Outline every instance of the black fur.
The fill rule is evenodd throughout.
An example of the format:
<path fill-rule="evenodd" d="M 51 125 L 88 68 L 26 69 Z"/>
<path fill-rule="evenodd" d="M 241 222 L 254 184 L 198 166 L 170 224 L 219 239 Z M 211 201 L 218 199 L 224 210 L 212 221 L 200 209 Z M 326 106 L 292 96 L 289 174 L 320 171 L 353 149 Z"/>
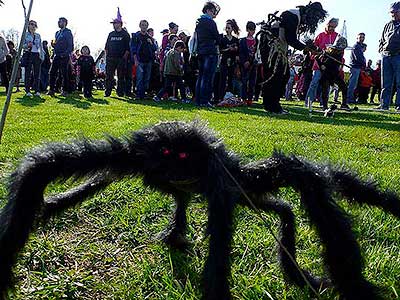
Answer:
<path fill-rule="evenodd" d="M 159 236 L 170 246 L 181 249 L 187 248 L 186 231 L 186 211 L 192 193 L 203 194 L 208 201 L 208 215 L 209 253 L 203 275 L 203 299 L 230 299 L 229 283 L 230 273 L 230 255 L 233 226 L 233 210 L 237 204 L 254 208 L 243 194 L 249 195 L 257 209 L 276 213 L 281 219 L 279 258 L 282 270 L 287 280 L 303 288 L 308 281 L 315 290 L 332 285 L 348 300 L 369 299 L 380 299 L 376 288 L 362 276 L 363 263 L 359 247 L 353 234 L 349 217 L 333 200 L 332 195 L 335 191 L 352 202 L 377 206 L 400 218 L 400 199 L 393 193 L 379 191 L 374 183 L 362 181 L 350 173 L 325 166 L 319 166 L 276 152 L 271 158 L 243 165 L 235 154 L 226 150 L 224 144 L 204 125 L 197 122 L 166 122 L 134 132 L 122 139 L 109 138 L 104 141 L 77 141 L 69 144 L 55 143 L 34 150 L 25 157 L 10 177 L 8 202 L 0 215 L 0 289 L 4 296 L 11 283 L 12 267 L 19 252 L 39 220 L 43 220 L 79 203 L 103 189 L 113 181 L 126 177 L 142 176 L 145 185 L 175 196 L 176 208 L 171 225 Z M 324 245 L 324 258 L 330 278 L 319 279 L 299 267 L 296 261 L 295 236 L 295 217 L 290 206 L 285 202 L 271 198 L 282 187 L 292 187 L 300 193 L 302 202 Z M 70 191 L 44 199 L 43 194 L 45 188 L 52 181 L 72 178 L 88 177 L 87 181 Z"/>

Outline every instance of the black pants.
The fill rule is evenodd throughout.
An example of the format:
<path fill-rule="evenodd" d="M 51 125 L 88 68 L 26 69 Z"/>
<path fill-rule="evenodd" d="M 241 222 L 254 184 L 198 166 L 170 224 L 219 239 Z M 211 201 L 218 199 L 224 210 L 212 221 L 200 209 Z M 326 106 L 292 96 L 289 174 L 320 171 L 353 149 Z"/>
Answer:
<path fill-rule="evenodd" d="M 266 111 L 278 113 L 282 111 L 282 107 L 280 103 L 280 98 L 284 95 L 287 83 L 290 75 L 288 63 L 279 62 L 278 65 L 274 73 L 275 63 L 278 57 L 274 56 L 272 59 L 271 67 L 268 62 L 268 56 L 262 55 L 262 59 L 264 72 L 264 79 L 268 81 L 262 86 L 263 106 Z"/>
<path fill-rule="evenodd" d="M 328 78 L 322 74 L 322 76 L 320 80 L 320 84 L 322 89 L 321 100 L 323 108 L 323 109 L 327 109 L 328 107 L 328 103 L 330 87 L 332 85 L 337 83 L 338 87 L 342 94 L 342 105 L 344 105 L 348 102 L 346 101 L 347 95 L 347 86 L 345 82 L 339 75 L 330 77 Z"/>
<path fill-rule="evenodd" d="M 375 95 L 378 94 L 378 103 L 380 103 L 381 88 L 380 84 L 378 87 L 378 85 L 374 85 L 372 88 L 370 99 L 370 102 L 373 103 L 374 101 Z"/>
<path fill-rule="evenodd" d="M 164 87 L 158 92 L 157 96 L 160 98 L 167 92 L 169 88 L 172 88 L 174 82 L 175 83 L 176 83 L 177 88 L 179 88 L 181 97 L 182 100 L 186 99 L 186 96 L 185 87 L 183 83 L 183 79 L 182 76 L 166 75 L 165 74 Z"/>
<path fill-rule="evenodd" d="M 6 61 L 2 63 L 0 63 L 0 73 L 2 85 L 5 86 L 7 92 L 9 85 L 9 80 L 7 72 L 7 68 Z"/>
<path fill-rule="evenodd" d="M 55 91 L 56 87 L 56 83 L 58 72 L 59 71 L 62 78 L 62 81 L 63 91 L 66 92 L 69 90 L 68 66 L 69 62 L 69 56 L 65 57 L 55 56 L 52 64 L 50 70 L 50 89 L 51 91 Z"/>
<path fill-rule="evenodd" d="M 124 95 L 125 87 L 125 78 L 126 64 L 125 60 L 121 57 L 107 57 L 106 60 L 106 88 L 105 93 L 106 95 L 110 95 L 113 87 L 114 78 L 115 74 L 115 71 L 117 71 L 117 93 L 120 97 Z"/>
<path fill-rule="evenodd" d="M 39 53 L 33 53 L 31 52 L 28 59 L 27 64 L 25 67 L 25 76 L 24 80 L 25 84 L 25 89 L 26 93 L 30 92 L 31 88 L 32 87 L 35 92 L 40 92 L 39 81 L 40 83 L 40 69 L 42 61 L 40 60 Z"/>
<path fill-rule="evenodd" d="M 88 98 L 92 97 L 93 81 L 93 76 L 91 75 L 81 74 L 80 81 L 81 85 L 82 83 L 83 89 L 84 97 Z"/>

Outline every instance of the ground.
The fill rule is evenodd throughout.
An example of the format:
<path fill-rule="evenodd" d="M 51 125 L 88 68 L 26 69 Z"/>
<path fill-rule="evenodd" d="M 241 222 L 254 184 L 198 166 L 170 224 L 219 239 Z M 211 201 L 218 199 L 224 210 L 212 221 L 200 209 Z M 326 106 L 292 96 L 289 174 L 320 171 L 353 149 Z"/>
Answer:
<path fill-rule="evenodd" d="M 372 177 L 384 188 L 390 188 L 400 193 L 400 114 L 372 112 L 371 106 L 362 106 L 359 112 L 338 112 L 333 119 L 324 118 L 320 112 L 310 115 L 300 102 L 283 102 L 291 114 L 282 116 L 265 113 L 259 103 L 247 108 L 200 110 L 191 105 L 176 103 L 155 103 L 151 100 L 135 101 L 116 97 L 104 98 L 99 91 L 94 99 L 86 100 L 77 95 L 66 98 L 60 97 L 24 98 L 22 93 L 14 94 L 0 147 L 1 200 L 4 204 L 6 177 L 24 154 L 33 147 L 48 141 L 67 141 L 83 135 L 101 140 L 105 133 L 121 136 L 132 130 L 164 120 L 185 120 L 202 119 L 218 132 L 228 146 L 248 161 L 270 156 L 275 149 L 301 156 L 313 161 L 344 165 L 356 171 L 364 178 Z M 19 257 L 15 270 L 18 281 L 15 292 L 9 295 L 14 299 L 198 299 L 201 292 L 201 272 L 207 252 L 207 240 L 204 236 L 206 221 L 206 205 L 196 196 L 189 211 L 189 238 L 193 243 L 192 253 L 187 256 L 170 250 L 154 238 L 168 223 L 172 208 L 172 199 L 148 189 L 138 180 L 117 182 L 79 207 L 68 211 L 37 230 Z M 232 293 L 235 299 L 309 299 L 310 295 L 306 292 L 286 284 L 278 267 L 274 242 L 260 218 L 248 210 L 239 209 L 235 212 L 237 221 L 232 253 Z M 342 206 L 353 216 L 355 228 L 365 259 L 365 277 L 382 287 L 387 299 L 400 299 L 400 221 L 377 210 L 366 207 L 350 207 L 343 202 Z M 281 189 L 280 196 L 292 203 L 298 216 L 298 234 L 297 243 L 300 264 L 318 274 L 323 274 L 320 243 L 299 204 L 298 196 L 291 189 Z M 52 184 L 47 192 L 52 193 L 64 190 L 72 183 Z M 277 232 L 279 220 L 273 215 L 266 215 L 268 222 Z M 331 291 L 324 291 L 321 299 L 337 299 L 337 295 Z M 4 104 L 5 96 L 4 89 L 0 89 L 0 103 Z"/>

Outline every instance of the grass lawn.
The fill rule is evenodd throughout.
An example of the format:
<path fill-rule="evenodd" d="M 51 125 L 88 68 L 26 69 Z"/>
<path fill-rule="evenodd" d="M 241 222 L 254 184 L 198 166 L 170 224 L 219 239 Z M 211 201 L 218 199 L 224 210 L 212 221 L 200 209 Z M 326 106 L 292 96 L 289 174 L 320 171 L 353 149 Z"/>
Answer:
<path fill-rule="evenodd" d="M 94 99 L 86 100 L 77 95 L 67 98 L 60 97 L 24 98 L 22 93 L 14 94 L 0 148 L 0 157 L 2 182 L 0 192 L 3 205 L 5 200 L 5 179 L 23 155 L 33 147 L 48 141 L 67 141 L 83 135 L 100 140 L 107 133 L 117 136 L 163 120 L 204 120 L 224 138 L 226 144 L 248 161 L 270 156 L 275 149 L 301 156 L 313 161 L 342 164 L 358 172 L 364 178 L 372 177 L 384 188 L 390 188 L 400 193 L 400 114 L 372 112 L 366 105 L 357 112 L 337 112 L 334 118 L 328 119 L 317 113 L 310 116 L 300 102 L 285 102 L 291 114 L 283 116 L 266 114 L 259 103 L 247 108 L 200 110 L 191 105 L 176 103 L 155 103 L 151 100 L 137 102 L 115 97 L 105 98 L 98 92 Z M 9 296 L 13 299 L 199 299 L 201 292 L 201 274 L 207 251 L 207 240 L 204 236 L 206 221 L 206 204 L 196 195 L 189 210 L 189 238 L 193 243 L 192 254 L 187 256 L 170 250 L 154 238 L 168 223 L 173 207 L 172 198 L 147 189 L 139 179 L 117 182 L 77 208 L 69 210 L 36 231 L 19 257 L 15 270 L 17 281 L 16 290 Z M 258 216 L 246 209 L 238 209 L 235 216 L 237 221 L 232 253 L 232 277 L 231 288 L 234 299 L 310 299 L 310 293 L 286 284 L 277 263 L 275 242 Z M 375 208 L 351 206 L 341 203 L 353 218 L 355 230 L 365 258 L 365 276 L 372 282 L 382 287 L 386 299 L 400 299 L 400 221 Z M 290 189 L 281 189 L 280 196 L 294 205 L 298 227 L 297 247 L 299 264 L 319 275 L 323 274 L 321 254 L 322 248 L 300 205 L 298 195 Z M 48 193 L 60 192 L 71 186 L 71 181 L 64 184 L 52 184 L 48 189 Z M 273 215 L 266 215 L 268 222 L 278 232 L 279 219 Z M 335 293 L 331 290 L 322 292 L 321 299 L 339 299 Z M 5 98 L 4 89 L 0 89 L 1 108 Z"/>

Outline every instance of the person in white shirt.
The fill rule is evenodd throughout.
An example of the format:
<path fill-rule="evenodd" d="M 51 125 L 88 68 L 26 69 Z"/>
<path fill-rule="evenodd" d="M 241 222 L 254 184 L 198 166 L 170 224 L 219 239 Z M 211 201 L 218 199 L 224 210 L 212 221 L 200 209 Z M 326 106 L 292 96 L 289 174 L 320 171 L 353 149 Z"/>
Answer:
<path fill-rule="evenodd" d="M 37 32 L 36 34 L 37 25 L 36 21 L 30 20 L 29 22 L 28 29 L 24 43 L 23 48 L 24 48 L 24 52 L 22 60 L 23 62 L 23 66 L 25 69 L 25 86 L 26 96 L 32 96 L 31 91 L 31 87 L 35 92 L 35 96 L 40 96 L 40 89 L 39 85 L 41 64 L 44 59 L 44 53 L 42 44 L 41 37 Z"/>

